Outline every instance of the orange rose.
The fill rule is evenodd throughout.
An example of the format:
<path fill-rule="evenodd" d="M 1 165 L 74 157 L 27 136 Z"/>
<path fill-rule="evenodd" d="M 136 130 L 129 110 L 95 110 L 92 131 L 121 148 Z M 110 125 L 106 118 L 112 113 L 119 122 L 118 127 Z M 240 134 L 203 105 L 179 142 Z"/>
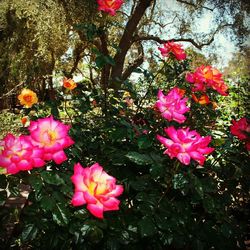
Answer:
<path fill-rule="evenodd" d="M 67 89 L 72 90 L 77 87 L 77 85 L 74 81 L 74 80 L 69 78 L 69 79 L 65 77 L 63 80 L 63 86 Z"/>
<path fill-rule="evenodd" d="M 209 97 L 205 94 L 203 94 L 200 98 L 196 98 L 198 97 L 194 94 L 192 94 L 192 97 L 195 102 L 200 104 L 203 105 L 211 103 L 210 102 Z"/>
<path fill-rule="evenodd" d="M 24 89 L 22 90 L 20 95 L 18 95 L 18 100 L 20 101 L 21 105 L 22 105 L 27 108 L 31 108 L 33 105 L 34 104 L 38 102 L 38 99 L 36 93 L 29 89 Z"/>

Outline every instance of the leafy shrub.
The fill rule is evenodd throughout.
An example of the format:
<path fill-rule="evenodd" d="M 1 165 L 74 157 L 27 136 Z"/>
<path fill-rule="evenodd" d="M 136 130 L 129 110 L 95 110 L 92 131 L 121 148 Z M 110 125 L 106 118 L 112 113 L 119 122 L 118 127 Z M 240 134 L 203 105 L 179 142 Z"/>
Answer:
<path fill-rule="evenodd" d="M 70 125 L 69 135 L 75 143 L 71 146 L 65 144 L 60 150 L 66 152 L 67 160 L 63 159 L 60 163 L 51 156 L 46 156 L 46 166 L 22 171 L 14 175 L 6 174 L 0 175 L 1 227 L 1 242 L 4 249 L 15 247 L 38 249 L 199 249 L 243 249 L 247 228 L 247 219 L 249 215 L 249 177 L 250 173 L 248 165 L 249 155 L 244 145 L 230 133 L 229 126 L 221 126 L 220 120 L 224 121 L 223 111 L 215 108 L 215 101 L 220 105 L 217 88 L 212 88 L 211 82 L 206 84 L 208 88 L 206 92 L 210 99 L 209 103 L 202 104 L 198 101 L 191 100 L 192 92 L 190 85 L 185 79 L 185 74 L 189 69 L 189 61 L 177 62 L 172 56 L 166 61 L 162 61 L 162 70 L 154 74 L 140 67 L 136 70 L 142 74 L 136 86 L 128 80 L 122 82 L 119 91 L 97 87 L 93 90 L 80 82 L 68 94 L 69 99 L 58 92 L 54 99 L 25 110 L 31 121 L 31 126 L 42 121 L 46 116 L 51 115 L 62 123 Z M 74 192 L 71 178 L 74 172 L 74 166 L 78 163 L 85 167 L 98 162 L 110 176 L 114 176 L 118 185 L 123 185 L 124 191 L 120 197 L 119 210 L 104 212 L 104 219 L 97 218 L 87 210 L 85 205 L 74 207 L 71 202 Z M 163 135 L 163 129 L 171 126 L 181 129 L 188 127 L 203 136 L 211 136 L 211 147 L 216 149 L 210 154 L 206 153 L 206 163 L 194 161 L 194 157 L 185 165 L 178 158 L 163 154 L 163 148 L 156 138 L 157 135 Z M 185 111 L 186 120 L 179 120 L 164 119 L 155 107 L 158 89 L 162 89 L 166 94 L 175 86 L 185 91 L 176 95 L 186 95 L 190 109 Z M 7 193 L 16 196 L 19 192 L 20 184 L 25 184 L 31 187 L 27 202 L 21 210 L 14 210 L 4 208 Z M 16 222 L 12 236 L 6 235 L 5 226 L 14 218 Z M 113 63 L 108 60 L 99 61 L 104 55 L 100 54 L 96 64 L 97 68 Z M 57 140 L 57 135 L 46 133 L 49 142 Z M 58 149 L 47 149 L 46 154 L 58 154 Z M 33 128 L 28 130 L 27 126 L 22 132 L 27 135 L 34 133 Z M 185 143 L 180 145 L 185 149 Z"/>

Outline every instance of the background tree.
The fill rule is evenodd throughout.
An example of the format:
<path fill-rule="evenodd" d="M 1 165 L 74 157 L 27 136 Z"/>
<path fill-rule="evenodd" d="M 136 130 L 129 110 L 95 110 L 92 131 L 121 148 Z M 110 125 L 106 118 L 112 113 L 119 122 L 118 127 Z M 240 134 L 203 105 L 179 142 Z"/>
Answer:
<path fill-rule="evenodd" d="M 184 1 L 155 1 L 151 0 L 135 1 L 127 1 L 123 9 L 116 17 L 111 19 L 105 14 L 96 14 L 97 4 L 93 1 L 57 1 L 53 0 L 47 1 L 10 1 L 2 0 L 1 5 L 0 19 L 1 25 L 1 41 L 0 47 L 2 56 L 1 65 L 1 87 L 4 92 L 12 88 L 19 82 L 24 82 L 44 91 L 46 85 L 52 87 L 52 77 L 53 71 L 62 72 L 70 77 L 76 70 L 80 62 L 87 61 L 91 64 L 96 63 L 98 70 L 89 74 L 87 78 L 91 79 L 94 74 L 97 81 L 103 86 L 108 86 L 119 89 L 121 82 L 127 79 L 135 69 L 143 63 L 145 51 L 155 43 L 162 43 L 168 40 L 181 41 L 187 42 L 199 49 L 212 43 L 217 32 L 225 32 L 241 45 L 248 32 L 245 21 L 245 17 L 249 11 L 249 4 L 245 1 L 227 1 L 198 1 L 194 2 Z M 206 35 L 204 32 L 199 33 L 199 18 L 209 13 L 213 14 L 213 25 Z M 71 52 L 69 58 L 62 57 L 66 51 Z M 127 23 L 124 31 L 121 26 L 123 22 Z M 88 26 L 91 21 L 92 25 Z"/>

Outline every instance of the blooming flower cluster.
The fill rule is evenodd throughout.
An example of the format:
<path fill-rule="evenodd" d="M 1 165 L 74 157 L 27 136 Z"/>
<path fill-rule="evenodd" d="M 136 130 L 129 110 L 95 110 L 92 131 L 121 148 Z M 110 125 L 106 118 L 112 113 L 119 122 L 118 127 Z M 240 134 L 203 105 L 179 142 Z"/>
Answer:
<path fill-rule="evenodd" d="M 230 129 L 231 133 L 237 137 L 238 137 L 239 140 L 246 142 L 246 147 L 249 152 L 250 150 L 250 120 L 245 117 L 237 121 L 236 120 L 232 120 L 232 124 L 230 127 Z"/>
<path fill-rule="evenodd" d="M 103 11 L 106 12 L 112 16 L 116 15 L 116 12 L 121 6 L 124 2 L 123 0 L 97 0 L 98 5 L 99 5 L 98 9 L 99 11 Z"/>
<path fill-rule="evenodd" d="M 196 161 L 201 165 L 203 165 L 206 159 L 204 155 L 213 152 L 214 148 L 208 147 L 208 145 L 211 141 L 211 136 L 202 137 L 196 131 L 192 131 L 188 128 L 183 129 L 181 128 L 176 130 L 173 126 L 164 129 L 166 133 L 170 139 L 164 137 L 157 134 L 157 139 L 167 148 L 163 153 L 169 155 L 171 159 L 176 157 L 180 162 L 186 165 L 190 165 L 190 160 L 192 159 Z"/>
<path fill-rule="evenodd" d="M 167 148 L 163 153 L 168 155 L 171 159 L 176 158 L 185 165 L 189 165 L 191 160 L 192 159 L 196 161 L 202 166 L 207 158 L 204 155 L 210 154 L 215 149 L 207 146 L 211 141 L 211 137 L 209 136 L 202 137 L 197 131 L 191 131 L 189 127 L 176 129 L 172 126 L 171 126 L 164 129 L 169 138 L 166 138 L 160 135 L 157 135 L 157 139 Z M 185 90 L 179 89 L 177 86 L 171 89 L 167 95 L 163 94 L 162 90 L 158 90 L 158 99 L 156 102 L 155 106 L 161 113 L 162 117 L 170 121 L 175 121 L 181 124 L 185 122 L 186 117 L 183 115 L 191 109 L 187 105 L 188 98 L 184 98 Z M 222 93 L 222 89 L 225 85 L 219 73 L 215 69 L 210 66 L 205 68 L 202 66 L 193 74 L 188 74 L 187 79 L 196 85 L 193 91 L 205 91 L 205 83 L 211 87 Z M 168 43 L 164 44 L 164 48 L 159 48 L 163 56 L 169 56 L 169 52 L 175 56 L 177 60 L 182 60 L 186 59 L 185 51 L 180 47 L 182 46 L 169 41 Z M 192 93 L 192 97 L 195 102 L 202 104 L 206 104 L 210 103 L 209 97 L 205 94 L 198 97 Z"/>
<path fill-rule="evenodd" d="M 211 88 L 215 90 L 220 94 L 224 96 L 228 96 L 227 89 L 228 91 L 228 86 L 227 86 L 222 78 L 222 74 L 215 68 L 211 66 L 206 66 L 202 65 L 196 69 L 194 73 L 188 73 L 186 76 L 186 80 L 191 83 L 193 84 L 192 92 L 197 92 L 195 91 L 206 92 L 206 88 Z"/>
<path fill-rule="evenodd" d="M 119 185 L 116 185 L 116 179 L 105 172 L 101 166 L 97 162 L 90 167 L 83 168 L 78 162 L 74 167 L 74 175 L 70 178 L 75 186 L 75 192 L 72 199 L 72 206 L 79 206 L 87 204 L 87 209 L 95 216 L 99 218 L 103 218 L 103 212 L 113 210 L 119 210 L 119 205 L 120 201 L 115 198 L 123 193 L 123 186 Z"/>
<path fill-rule="evenodd" d="M 180 44 L 174 43 L 176 42 L 172 42 L 168 41 L 170 42 L 165 43 L 162 48 L 158 48 L 160 51 L 163 57 L 170 57 L 168 56 L 172 55 L 178 60 L 185 60 L 186 58 L 186 54 L 184 50 L 183 48 L 182 50 L 182 45 Z"/>
<path fill-rule="evenodd" d="M 21 104 L 22 105 L 27 108 L 30 108 L 39 101 L 38 100 L 36 93 L 29 89 L 24 89 L 22 90 L 20 95 L 18 95 L 18 98 Z"/>
<path fill-rule="evenodd" d="M 74 142 L 68 135 L 68 131 L 70 127 L 56 120 L 52 117 L 39 119 L 36 121 L 31 121 L 30 125 L 28 128 L 30 132 L 30 135 L 20 135 L 18 138 L 11 134 L 9 134 L 0 141 L 0 167 L 5 168 L 8 174 L 15 174 L 22 170 L 30 170 L 33 168 L 41 167 L 45 165 L 45 161 L 54 160 L 58 165 L 67 159 L 67 157 L 62 149 L 64 149 L 72 145 Z"/>
<path fill-rule="evenodd" d="M 157 109 L 161 112 L 162 117 L 168 120 L 168 121 L 172 121 L 173 120 L 179 123 L 183 123 L 186 119 L 186 118 L 183 114 L 187 112 L 190 108 L 186 106 L 187 100 L 188 102 L 188 98 L 183 98 L 184 93 L 185 91 L 176 87 L 173 87 L 166 96 L 163 94 L 162 90 L 158 90 L 158 99 L 155 105 Z"/>

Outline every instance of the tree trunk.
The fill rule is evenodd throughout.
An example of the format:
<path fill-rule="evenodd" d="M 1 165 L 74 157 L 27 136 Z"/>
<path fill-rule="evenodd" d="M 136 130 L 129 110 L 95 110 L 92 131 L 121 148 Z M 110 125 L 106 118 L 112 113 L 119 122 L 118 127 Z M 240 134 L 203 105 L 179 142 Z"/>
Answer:
<path fill-rule="evenodd" d="M 110 87 L 115 88 L 113 89 L 118 90 L 120 88 L 125 59 L 127 53 L 131 46 L 133 42 L 132 41 L 134 33 L 136 30 L 137 26 L 144 14 L 146 10 L 154 0 L 141 0 L 137 6 L 136 7 L 129 21 L 128 21 L 121 39 L 119 45 L 119 49 L 114 57 L 115 65 L 116 66 L 112 66 L 111 75 L 111 83 Z"/>

